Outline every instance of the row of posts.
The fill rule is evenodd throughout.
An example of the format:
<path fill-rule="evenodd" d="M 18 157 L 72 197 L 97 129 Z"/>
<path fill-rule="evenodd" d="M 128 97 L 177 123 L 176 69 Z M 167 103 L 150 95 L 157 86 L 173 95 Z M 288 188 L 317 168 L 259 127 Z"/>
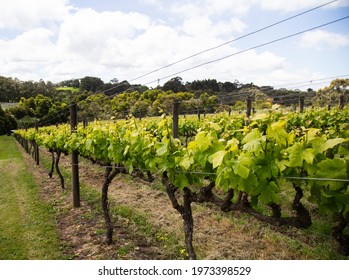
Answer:
<path fill-rule="evenodd" d="M 72 151 L 72 183 L 73 199 L 73 203 L 74 207 L 80 207 L 80 198 L 79 177 L 78 156 L 78 152 L 76 151 Z M 76 104 L 72 104 L 70 108 L 71 133 L 75 133 L 77 129 L 77 106 Z M 34 140 L 32 143 L 33 150 L 34 148 L 33 155 L 34 158 L 37 166 L 40 164 L 39 147 Z M 29 145 L 28 140 L 20 139 L 21 143 L 28 154 L 29 152 Z M 35 126 L 36 132 L 38 129 L 38 124 L 36 121 Z"/>
<path fill-rule="evenodd" d="M 31 141 L 31 148 L 29 147 L 29 146 L 29 140 L 23 139 L 24 138 L 19 138 L 17 137 L 18 142 L 21 144 L 25 151 L 29 154 L 31 153 L 31 154 L 34 159 L 37 166 L 38 166 L 40 162 L 39 157 L 39 147 L 36 143 L 35 141 Z M 34 150 L 35 151 L 31 152 L 31 149 L 32 147 Z"/>
<path fill-rule="evenodd" d="M 178 138 L 178 128 L 179 110 L 179 106 L 180 102 L 176 99 L 173 104 L 173 111 L 172 113 L 173 119 L 172 123 L 173 135 L 174 138 Z M 252 101 L 255 99 L 251 96 L 246 97 L 246 117 L 247 121 L 249 119 L 251 115 L 253 110 L 252 105 Z M 301 114 L 304 110 L 305 104 L 305 97 L 300 95 L 299 100 L 299 111 Z M 339 109 L 341 110 L 343 109 L 345 104 L 344 95 L 340 95 L 339 100 Z M 200 114 L 198 111 L 198 117 L 200 120 Z M 330 104 L 328 108 L 329 110 L 330 108 Z"/>
<path fill-rule="evenodd" d="M 178 138 L 178 128 L 179 110 L 179 106 L 180 102 L 176 99 L 173 104 L 173 112 L 172 110 L 173 122 L 172 126 L 173 132 L 173 136 L 174 138 Z M 254 100 L 252 96 L 248 96 L 246 99 L 246 116 L 248 119 L 251 115 L 253 110 L 252 105 L 252 101 Z M 304 100 L 305 100 L 304 96 L 300 96 L 299 99 L 299 111 L 302 112 L 304 111 Z M 344 106 L 344 98 L 342 98 L 342 102 L 340 108 Z M 200 120 L 200 114 L 198 111 L 198 117 Z"/>
<path fill-rule="evenodd" d="M 38 166 L 40 162 L 39 155 L 39 147 L 35 141 L 30 141 L 33 149 L 35 150 L 32 153 L 32 157 L 33 155 L 36 165 Z M 21 144 L 27 153 L 30 154 L 29 141 L 22 138 L 19 140 Z M 38 129 L 38 124 L 39 123 L 35 122 L 35 126 L 36 132 Z M 27 128 L 26 129 L 27 131 Z M 18 138 L 17 139 L 18 141 Z"/>

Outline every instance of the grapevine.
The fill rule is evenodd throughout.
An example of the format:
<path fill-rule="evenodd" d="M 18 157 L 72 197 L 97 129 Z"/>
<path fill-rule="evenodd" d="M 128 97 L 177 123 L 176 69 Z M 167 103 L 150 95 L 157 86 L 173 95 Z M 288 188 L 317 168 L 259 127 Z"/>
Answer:
<path fill-rule="evenodd" d="M 32 141 L 56 153 L 76 151 L 82 156 L 107 167 L 102 195 L 104 210 L 108 231 L 108 243 L 112 242 L 112 222 L 109 217 L 107 196 L 109 183 L 121 170 L 130 173 L 146 171 L 149 178 L 157 174 L 161 176 L 172 205 L 183 217 L 186 244 L 189 258 L 195 259 L 196 255 L 192 244 L 194 225 L 191 204 L 206 202 L 216 205 L 224 211 L 242 211 L 268 223 L 306 228 L 312 224 L 311 214 L 304 204 L 305 197 L 315 207 L 335 219 L 338 223 L 333 225 L 333 237 L 340 243 L 340 251 L 344 254 L 349 255 L 349 237 L 344 233 L 349 224 L 349 193 L 348 186 L 349 164 L 349 111 L 334 109 L 327 111 L 321 109 L 305 111 L 301 114 L 292 113 L 286 114 L 271 112 L 253 116 L 247 126 L 243 115 L 231 116 L 224 114 L 207 117 L 202 121 L 186 118 L 180 122 L 180 139 L 173 138 L 170 119 L 165 116 L 158 120 L 144 120 L 140 122 L 133 118 L 120 122 L 94 122 L 85 127 L 79 125 L 75 133 L 70 133 L 68 125 L 16 131 L 18 137 Z M 293 187 L 294 197 L 289 206 L 285 201 L 284 193 Z M 182 199 L 178 200 L 178 193 L 182 194 Z M 304 180 L 310 177 L 319 180 Z M 215 189 L 224 195 L 218 195 Z"/>

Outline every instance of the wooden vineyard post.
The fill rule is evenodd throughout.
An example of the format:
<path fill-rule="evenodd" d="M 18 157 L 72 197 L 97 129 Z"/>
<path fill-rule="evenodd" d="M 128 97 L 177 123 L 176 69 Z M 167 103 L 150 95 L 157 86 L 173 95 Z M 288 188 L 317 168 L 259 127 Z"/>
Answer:
<path fill-rule="evenodd" d="M 176 100 L 175 99 L 173 106 L 173 113 L 172 126 L 173 136 L 174 138 L 178 138 L 178 127 L 179 111 L 179 102 Z"/>
<path fill-rule="evenodd" d="M 304 109 L 304 100 L 305 100 L 304 96 L 300 96 L 299 99 L 299 112 L 302 113 L 303 113 Z"/>
<path fill-rule="evenodd" d="M 250 118 L 252 110 L 252 97 L 250 96 L 248 96 L 246 100 L 246 120 L 245 124 L 248 125 L 249 123 Z"/>
<path fill-rule="evenodd" d="M 72 180 L 73 200 L 73 204 L 75 208 L 80 207 L 80 196 L 79 181 L 79 177 L 78 156 L 78 152 L 76 151 L 72 151 Z M 75 133 L 77 128 L 77 107 L 76 103 L 71 105 L 70 110 L 70 111 L 71 133 Z"/>
<path fill-rule="evenodd" d="M 35 145 L 34 149 L 35 153 L 35 157 L 36 165 L 38 166 L 40 162 L 39 159 L 39 147 L 35 141 Z M 38 130 L 38 122 L 35 122 L 35 129 L 37 133 Z"/>
<path fill-rule="evenodd" d="M 87 118 L 83 119 L 83 127 L 85 128 L 88 124 L 88 120 L 86 119 Z"/>
<path fill-rule="evenodd" d="M 344 107 L 344 96 L 342 93 L 339 97 L 339 108 L 341 111 Z"/>

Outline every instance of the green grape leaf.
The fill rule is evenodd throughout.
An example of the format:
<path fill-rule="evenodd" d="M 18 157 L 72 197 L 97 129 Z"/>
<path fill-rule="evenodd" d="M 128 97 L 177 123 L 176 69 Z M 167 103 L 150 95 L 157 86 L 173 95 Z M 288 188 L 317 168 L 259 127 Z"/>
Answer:
<path fill-rule="evenodd" d="M 241 177 L 246 179 L 246 177 L 247 179 L 250 173 L 250 169 L 241 164 L 236 164 L 233 166 L 234 172 L 235 174 L 241 176 Z"/>
<path fill-rule="evenodd" d="M 340 138 L 336 138 L 334 139 L 329 139 L 326 141 L 326 145 L 328 149 L 330 149 L 336 146 L 337 145 L 347 141 L 346 139 Z"/>
<path fill-rule="evenodd" d="M 204 151 L 209 148 L 210 144 L 211 146 L 211 142 L 209 138 L 208 136 L 207 138 L 207 133 L 203 131 L 197 134 L 195 138 L 195 142 L 199 150 Z"/>
<path fill-rule="evenodd" d="M 303 151 L 302 155 L 303 161 L 304 159 L 307 163 L 312 164 L 314 160 L 315 156 L 314 154 L 314 150 L 312 148 L 308 148 Z"/>
<path fill-rule="evenodd" d="M 221 165 L 223 161 L 224 157 L 226 153 L 226 151 L 222 150 L 220 151 L 219 151 L 213 154 L 211 157 L 212 164 L 214 169 Z"/>
<path fill-rule="evenodd" d="M 295 143 L 295 144 L 287 149 L 286 150 L 287 153 L 289 153 L 289 166 L 302 166 L 303 162 L 302 156 L 303 148 L 303 144 L 301 143 Z"/>
<path fill-rule="evenodd" d="M 126 156 L 130 148 L 130 145 L 127 145 L 124 150 L 124 151 L 123 155 Z"/>
<path fill-rule="evenodd" d="M 189 182 L 188 179 L 185 174 L 179 173 L 175 175 L 174 185 L 179 188 L 182 189 L 188 186 Z"/>
<path fill-rule="evenodd" d="M 286 123 L 286 121 L 279 121 L 268 126 L 267 133 L 267 137 L 269 138 L 273 138 L 275 139 L 277 144 L 285 146 L 291 139 L 291 136 L 293 135 L 289 135 L 286 131 L 284 127 Z"/>
<path fill-rule="evenodd" d="M 274 162 L 270 162 L 270 167 L 271 173 L 275 179 L 276 178 L 279 176 L 279 169 L 278 165 Z"/>
<path fill-rule="evenodd" d="M 312 138 L 309 142 L 313 148 L 316 153 L 321 153 L 328 149 L 328 146 L 326 144 L 326 140 L 322 137 L 314 137 L 316 138 Z"/>
<path fill-rule="evenodd" d="M 302 143 L 297 142 L 292 146 L 285 150 L 288 154 L 289 152 L 289 161 L 288 166 L 293 167 L 299 167 L 303 166 L 303 161 L 305 161 L 310 164 L 312 164 L 314 160 L 315 157 L 314 150 L 311 148 L 304 149 L 304 144 Z"/>
<path fill-rule="evenodd" d="M 317 136 L 320 131 L 320 129 L 319 129 L 312 128 L 308 130 L 307 135 L 308 142 L 313 141 L 315 139 L 320 138 Z"/>
<path fill-rule="evenodd" d="M 266 187 L 261 190 L 261 195 L 260 193 L 259 199 L 262 203 L 267 204 L 274 203 L 279 204 L 281 200 L 281 199 L 277 192 L 278 191 L 278 187 L 276 183 L 272 181 Z"/>
<path fill-rule="evenodd" d="M 256 128 L 246 135 L 242 141 L 243 145 L 244 143 L 243 149 L 249 152 L 257 154 L 257 155 L 263 152 L 261 141 L 265 141 L 265 137 L 263 137 L 258 128 Z"/>
<path fill-rule="evenodd" d="M 246 178 L 237 178 L 238 184 L 238 190 L 243 191 L 249 194 L 250 195 L 258 195 L 259 193 L 258 187 L 259 183 L 258 179 L 256 175 L 252 173 L 250 173 L 250 175 Z"/>
<path fill-rule="evenodd" d="M 190 167 L 194 162 L 194 160 L 190 157 L 187 156 L 183 157 L 179 164 L 182 167 L 186 170 L 188 170 Z"/>
<path fill-rule="evenodd" d="M 280 171 L 281 172 L 282 172 L 287 168 L 289 161 L 285 160 L 280 160 L 282 161 L 276 160 L 276 163 Z"/>
<path fill-rule="evenodd" d="M 168 151 L 168 147 L 167 143 L 156 143 L 155 146 L 157 155 L 160 156 L 161 156 L 165 155 Z"/>
<path fill-rule="evenodd" d="M 324 160 L 319 163 L 318 164 L 318 170 L 315 175 L 320 178 L 341 179 L 347 179 L 348 177 L 346 169 L 346 160 L 341 158 L 337 158 L 331 159 L 327 158 L 329 159 Z M 328 183 L 332 188 L 333 189 L 338 189 L 342 187 L 344 183 L 336 182 L 328 182 Z"/>
<path fill-rule="evenodd" d="M 349 149 L 347 149 L 342 146 L 340 146 L 338 150 L 339 155 L 340 155 L 346 159 L 347 160 L 349 160 Z"/>

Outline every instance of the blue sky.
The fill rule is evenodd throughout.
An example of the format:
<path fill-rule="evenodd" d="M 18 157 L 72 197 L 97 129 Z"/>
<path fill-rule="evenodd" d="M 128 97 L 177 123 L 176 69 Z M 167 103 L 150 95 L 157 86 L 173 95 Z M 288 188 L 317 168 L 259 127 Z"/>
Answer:
<path fill-rule="evenodd" d="M 163 83 L 175 76 L 180 76 L 184 82 L 200 79 L 216 79 L 220 81 L 235 81 L 295 89 L 318 88 L 326 86 L 332 77 L 349 76 L 349 18 L 345 20 L 262 47 L 245 51 L 253 47 L 345 17 L 349 15 L 349 0 L 340 0 L 316 10 L 258 33 L 197 56 L 138 79 L 135 78 L 199 52 L 219 45 L 320 5 L 330 2 L 330 0 L 194 0 L 136 0 L 132 1 L 108 0 L 0 0 L 0 75 L 14 77 L 24 80 L 42 80 L 56 82 L 68 79 L 89 76 L 98 76 L 106 82 L 114 78 L 152 86 Z M 175 75 L 181 71 L 230 55 L 231 57 Z"/>

